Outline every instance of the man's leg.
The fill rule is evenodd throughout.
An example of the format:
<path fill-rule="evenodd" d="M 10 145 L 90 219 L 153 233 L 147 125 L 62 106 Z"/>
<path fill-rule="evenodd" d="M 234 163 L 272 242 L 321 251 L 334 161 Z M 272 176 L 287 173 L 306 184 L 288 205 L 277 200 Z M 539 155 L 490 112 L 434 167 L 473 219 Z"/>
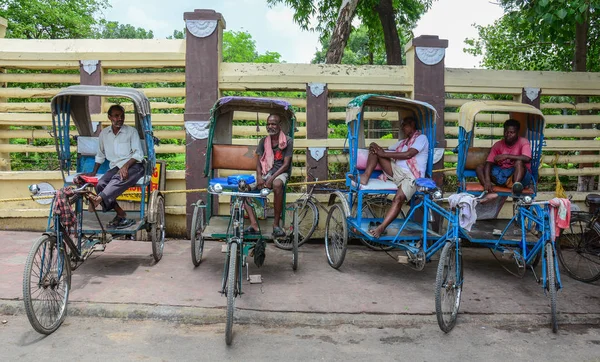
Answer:
<path fill-rule="evenodd" d="M 250 223 L 250 225 L 254 231 L 258 231 L 259 227 L 257 219 L 253 209 L 252 208 L 247 202 L 244 203 L 244 208 L 248 216 Z"/>
<path fill-rule="evenodd" d="M 126 181 L 122 181 L 120 175 L 116 174 L 98 195 L 102 198 L 103 207 L 105 212 L 118 206 L 115 199 L 130 187 L 136 184 L 139 179 L 143 176 L 144 170 L 144 166 L 138 163 L 131 166 L 128 171 L 128 177 Z M 121 208 L 121 211 L 124 215 L 125 213 Z"/>
<path fill-rule="evenodd" d="M 280 225 L 281 214 L 283 209 L 283 188 L 284 184 L 281 179 L 278 178 L 273 181 L 274 203 L 274 218 L 273 227 L 279 227 Z"/>
<path fill-rule="evenodd" d="M 527 170 L 526 169 L 524 162 L 520 160 L 516 160 L 514 164 L 513 181 L 514 182 L 521 182 L 523 179 Z"/>
<path fill-rule="evenodd" d="M 401 210 L 402 206 L 406 200 L 406 198 L 400 186 L 393 200 L 390 208 L 386 214 L 384 219 L 381 225 L 369 232 L 374 238 L 379 238 L 383 232 L 392 221 L 396 219 Z"/>
<path fill-rule="evenodd" d="M 479 181 L 481 185 L 485 187 L 485 176 L 484 172 L 485 164 L 481 164 L 476 167 L 476 173 L 478 180 Z"/>
<path fill-rule="evenodd" d="M 381 165 L 383 171 L 388 175 L 393 175 L 393 172 L 390 159 L 377 156 L 378 155 L 370 153 L 367 160 L 367 164 L 364 173 L 360 177 L 360 183 L 366 186 L 372 173 L 378 164 Z"/>
<path fill-rule="evenodd" d="M 90 201 L 92 202 L 91 209 L 95 209 L 102 201 L 102 199 L 99 195 L 105 188 L 109 184 L 111 180 L 118 172 L 118 168 L 114 167 L 106 172 L 98 181 L 98 183 L 95 188 L 96 191 L 96 195 L 90 197 Z M 94 210 L 89 210 L 92 211 Z"/>

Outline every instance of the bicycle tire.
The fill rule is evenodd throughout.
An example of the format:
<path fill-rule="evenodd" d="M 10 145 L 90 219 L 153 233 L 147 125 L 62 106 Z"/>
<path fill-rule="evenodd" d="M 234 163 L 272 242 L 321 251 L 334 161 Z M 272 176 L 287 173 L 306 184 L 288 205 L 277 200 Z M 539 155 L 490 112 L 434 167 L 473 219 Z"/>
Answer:
<path fill-rule="evenodd" d="M 155 221 L 151 226 L 152 242 L 152 249 L 153 255 L 155 262 L 159 262 L 163 256 L 165 237 L 165 209 L 164 198 L 162 195 L 158 195 L 156 200 L 157 204 L 156 210 L 157 214 Z"/>
<path fill-rule="evenodd" d="M 547 278 L 547 282 L 546 287 L 549 293 L 550 298 L 551 310 L 551 321 L 552 329 L 553 333 L 557 333 L 558 329 L 557 314 L 557 284 L 555 262 L 555 257 L 553 249 L 552 243 L 547 243 L 545 247 L 546 247 L 546 256 Z"/>
<path fill-rule="evenodd" d="M 308 199 L 303 209 L 298 211 L 298 227 L 299 237 L 298 246 L 301 246 L 311 238 L 316 229 L 318 225 L 319 219 L 319 209 L 311 199 Z M 302 202 L 302 200 L 299 200 L 298 203 Z"/>
<path fill-rule="evenodd" d="M 436 276 L 435 301 L 436 315 L 440 329 L 446 333 L 450 332 L 455 326 L 460 305 L 462 290 L 462 280 L 463 276 L 462 265 L 462 253 L 456 241 L 448 241 L 444 246 L 440 255 Z"/>
<path fill-rule="evenodd" d="M 299 234 L 298 217 L 298 213 L 294 211 L 293 220 L 293 254 L 292 267 L 293 271 L 296 271 L 298 267 L 299 260 L 298 248 L 299 250 Z"/>
<path fill-rule="evenodd" d="M 231 345 L 233 337 L 233 324 L 235 305 L 235 289 L 237 282 L 237 248 L 238 246 L 236 242 L 231 242 L 230 246 L 229 261 L 229 266 L 228 271 L 226 293 L 227 291 L 227 307 L 226 322 L 225 339 L 227 345 Z"/>
<path fill-rule="evenodd" d="M 326 222 L 325 239 L 325 246 L 327 259 L 330 266 L 336 269 L 338 269 L 342 264 L 346 255 L 348 236 L 346 220 L 346 216 L 342 207 L 340 204 L 335 204 L 330 208 Z"/>
<path fill-rule="evenodd" d="M 59 251 L 55 236 L 43 235 L 33 245 L 26 260 L 23 283 L 23 296 L 25 310 L 30 323 L 37 332 L 48 335 L 57 330 L 65 319 L 67 312 L 67 306 L 71 283 L 71 269 L 67 254 L 64 248 Z M 62 272 L 59 278 L 59 272 L 62 262 Z M 57 257 L 61 254 L 62 258 Z"/>
<path fill-rule="evenodd" d="M 190 234 L 191 244 L 191 254 L 192 262 L 195 267 L 199 266 L 202 260 L 204 243 L 204 239 L 202 234 L 204 227 L 204 217 L 203 208 L 198 205 L 196 205 L 194 209 Z"/>
<path fill-rule="evenodd" d="M 563 269 L 570 277 L 576 280 L 589 283 L 600 279 L 600 233 L 597 229 L 589 226 L 594 224 L 596 220 L 586 215 L 577 215 L 571 219 L 569 229 L 563 230 L 556 244 L 558 258 Z"/>

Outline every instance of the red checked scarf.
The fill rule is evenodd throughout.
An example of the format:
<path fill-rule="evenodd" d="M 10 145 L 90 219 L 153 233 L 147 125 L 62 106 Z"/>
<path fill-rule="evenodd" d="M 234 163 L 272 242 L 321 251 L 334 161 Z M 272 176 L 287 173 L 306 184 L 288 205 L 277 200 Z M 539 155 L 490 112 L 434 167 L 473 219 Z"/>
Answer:
<path fill-rule="evenodd" d="M 70 234 L 72 228 L 76 234 L 77 228 L 76 217 L 74 211 L 73 211 L 69 202 L 69 198 L 74 195 L 73 189 L 66 187 L 61 189 L 57 190 L 54 206 L 53 210 L 54 214 L 59 215 L 60 221 Z"/>
<path fill-rule="evenodd" d="M 402 152 L 403 147 L 406 146 L 408 150 L 414 144 L 416 140 L 421 134 L 420 130 L 416 130 L 410 138 L 405 139 L 401 141 L 399 145 L 396 149 L 396 152 Z M 408 166 L 410 170 L 416 179 L 421 177 L 421 175 L 417 165 L 417 161 L 415 157 L 406 160 Z"/>
<path fill-rule="evenodd" d="M 264 145 L 264 151 L 262 156 L 260 160 L 262 170 L 262 174 L 265 175 L 270 171 L 274 164 L 274 156 L 271 139 L 270 135 L 265 138 Z M 278 138 L 279 149 L 281 150 L 285 149 L 287 145 L 287 141 L 286 137 L 284 133 L 280 131 Z"/>

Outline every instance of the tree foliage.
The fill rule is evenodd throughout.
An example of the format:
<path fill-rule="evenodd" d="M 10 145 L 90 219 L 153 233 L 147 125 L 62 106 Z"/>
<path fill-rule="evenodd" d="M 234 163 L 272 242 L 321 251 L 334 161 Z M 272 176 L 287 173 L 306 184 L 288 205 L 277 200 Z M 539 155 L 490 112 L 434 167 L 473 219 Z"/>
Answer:
<path fill-rule="evenodd" d="M 223 61 L 228 62 L 266 63 L 281 63 L 281 55 L 276 52 L 272 52 L 268 51 L 263 54 L 259 54 L 256 48 L 256 43 L 248 32 L 242 31 L 225 31 L 223 34 Z"/>
<path fill-rule="evenodd" d="M 505 15 L 490 26 L 476 26 L 479 37 L 475 39 L 466 39 L 467 48 L 465 52 L 475 55 L 484 55 L 481 66 L 494 69 L 571 71 L 576 57 L 576 45 L 577 27 L 583 24 L 589 26 L 585 42 L 587 49 L 584 55 L 587 61 L 585 69 L 589 71 L 600 71 L 600 52 L 599 45 L 600 35 L 598 11 L 600 1 L 596 0 L 542 0 L 538 1 L 518 0 L 503 0 L 499 3 L 504 7 Z"/>
<path fill-rule="evenodd" d="M 356 9 L 356 18 L 366 27 L 369 37 L 376 39 L 388 49 L 388 59 L 390 49 L 392 45 L 388 35 L 384 33 L 382 14 L 383 9 L 380 5 L 391 2 L 391 14 L 384 14 L 392 17 L 395 26 L 388 31 L 396 31 L 399 37 L 401 45 L 406 43 L 412 36 L 411 30 L 415 27 L 417 22 L 430 7 L 433 0 L 360 0 Z M 293 20 L 304 30 L 313 30 L 319 32 L 321 42 L 328 38 L 337 21 L 338 13 L 343 0 L 267 0 L 268 5 L 273 6 L 281 3 L 295 10 Z M 402 52 L 402 47 L 394 47 L 394 52 Z M 310 22 L 316 19 L 316 25 Z"/>
<path fill-rule="evenodd" d="M 0 0 L 0 15 L 8 20 L 7 38 L 46 39 L 81 38 L 90 38 L 94 33 L 94 28 L 99 22 L 93 15 L 109 6 L 108 0 Z"/>
<path fill-rule="evenodd" d="M 153 39 L 154 36 L 152 30 L 148 30 L 141 28 L 137 28 L 129 24 L 121 24 L 115 21 L 107 21 L 103 19 L 99 21 L 99 27 L 95 33 L 94 37 L 101 39 Z"/>
<path fill-rule="evenodd" d="M 363 65 L 365 64 L 374 65 L 381 65 L 386 64 L 385 46 L 382 39 L 373 39 L 369 34 L 368 30 L 365 25 L 361 25 L 350 34 L 342 59 L 341 64 Z M 328 36 L 320 40 L 321 44 L 321 49 L 316 52 L 312 62 L 316 64 L 325 63 L 325 59 L 329 42 Z"/>

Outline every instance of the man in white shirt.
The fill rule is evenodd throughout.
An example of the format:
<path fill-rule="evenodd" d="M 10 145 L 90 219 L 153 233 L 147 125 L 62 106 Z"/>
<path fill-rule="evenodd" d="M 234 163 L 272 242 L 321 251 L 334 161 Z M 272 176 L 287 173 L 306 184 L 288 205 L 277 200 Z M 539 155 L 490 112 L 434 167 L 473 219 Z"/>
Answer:
<path fill-rule="evenodd" d="M 425 176 L 429 146 L 427 137 L 418 130 L 416 119 L 412 117 L 407 117 L 402 120 L 401 128 L 406 138 L 391 146 L 386 150 L 375 143 L 370 144 L 366 168 L 364 172 L 360 177 L 360 185 L 367 185 L 373 171 L 379 164 L 386 178 L 395 183 L 398 189 L 391 205 L 382 223 L 368 232 L 375 238 L 379 238 L 386 228 L 398 215 L 404 202 L 412 197 L 416 190 L 416 179 Z"/>
<path fill-rule="evenodd" d="M 96 155 L 94 170 L 87 176 L 95 176 L 107 158 L 110 162 L 110 169 L 101 177 L 96 187 L 97 194 L 90 197 L 94 208 L 101 205 L 104 212 L 114 209 L 117 215 L 109 224 L 109 228 L 123 229 L 133 225 L 135 221 L 126 217 L 126 212 L 116 203 L 116 198 L 129 188 L 137 183 L 144 173 L 144 168 L 142 164 L 143 154 L 139 135 L 135 128 L 124 124 L 125 114 L 124 108 L 119 105 L 112 105 L 108 111 L 108 117 L 111 122 L 111 127 L 104 128 L 99 135 L 99 149 Z"/>

